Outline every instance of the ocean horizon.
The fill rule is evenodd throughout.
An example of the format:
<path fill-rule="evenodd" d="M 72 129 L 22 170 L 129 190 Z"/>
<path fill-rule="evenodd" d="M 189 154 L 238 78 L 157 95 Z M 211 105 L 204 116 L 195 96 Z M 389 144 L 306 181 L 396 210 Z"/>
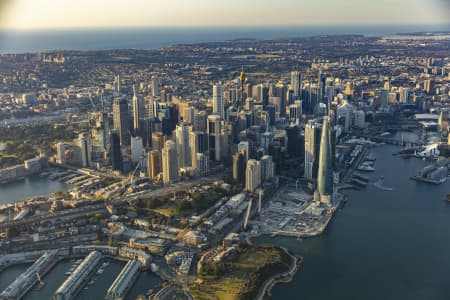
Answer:
<path fill-rule="evenodd" d="M 247 26 L 241 27 L 237 26 L 217 27 L 175 27 L 123 28 L 62 29 L 42 30 L 14 30 L 0 29 L 0 54 L 68 50 L 78 50 L 82 51 L 124 49 L 138 49 L 147 50 L 160 48 L 178 44 L 189 44 L 207 42 L 216 42 L 244 38 L 266 39 L 289 38 L 296 38 L 323 35 L 336 35 L 355 34 L 367 36 L 378 36 L 382 37 L 391 36 L 401 33 L 412 32 L 450 31 L 450 24 L 436 25 L 338 25 L 276 26 L 263 26 L 255 27 Z"/>

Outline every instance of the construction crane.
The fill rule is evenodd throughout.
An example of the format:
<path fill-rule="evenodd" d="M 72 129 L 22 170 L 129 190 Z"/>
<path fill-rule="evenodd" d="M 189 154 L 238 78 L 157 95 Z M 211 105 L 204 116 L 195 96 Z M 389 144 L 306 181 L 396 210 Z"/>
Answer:
<path fill-rule="evenodd" d="M 134 178 L 137 171 L 140 167 L 142 169 L 144 158 L 145 160 L 145 154 L 142 154 L 141 157 L 138 162 L 134 170 L 130 173 L 129 180 L 130 185 L 133 186 L 135 185 Z"/>
<path fill-rule="evenodd" d="M 251 195 L 250 198 L 247 208 L 247 210 L 244 221 L 243 228 L 244 231 L 247 230 L 248 226 L 248 223 L 250 216 L 252 208 L 253 201 L 253 197 Z"/>

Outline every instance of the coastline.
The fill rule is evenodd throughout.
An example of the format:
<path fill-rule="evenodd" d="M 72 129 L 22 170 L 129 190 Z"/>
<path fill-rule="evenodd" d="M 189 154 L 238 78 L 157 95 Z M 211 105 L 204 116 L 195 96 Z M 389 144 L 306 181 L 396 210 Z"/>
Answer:
<path fill-rule="evenodd" d="M 303 257 L 294 254 L 290 252 L 285 247 L 280 247 L 285 253 L 291 257 L 292 261 L 288 271 L 284 272 L 280 274 L 276 274 L 267 279 L 260 288 L 257 296 L 256 297 L 257 300 L 263 300 L 267 296 L 271 297 L 271 291 L 273 287 L 277 284 L 282 283 L 287 283 L 291 282 L 295 275 L 298 271 L 302 262 L 303 262 Z"/>

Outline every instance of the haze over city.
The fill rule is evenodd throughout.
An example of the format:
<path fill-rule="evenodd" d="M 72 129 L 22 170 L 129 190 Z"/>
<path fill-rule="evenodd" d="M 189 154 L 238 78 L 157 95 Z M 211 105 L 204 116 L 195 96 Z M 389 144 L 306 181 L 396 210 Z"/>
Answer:
<path fill-rule="evenodd" d="M 195 0 L 186 1 L 182 0 L 152 1 L 143 0 L 119 1 L 102 0 L 92 1 L 87 0 L 71 1 L 42 0 L 38 1 L 26 0 L 0 0 L 0 27 L 11 29 L 47 29 L 105 27 L 110 28 L 178 26 L 249 26 L 262 25 L 266 26 L 277 25 L 311 25 L 388 24 L 448 24 L 450 12 L 449 2 L 445 0 L 347 0 L 343 1 L 327 0 L 308 1 L 304 0 L 282 0 L 278 1 L 262 0 L 254 0 L 242 1 L 237 0 L 221 1 Z"/>

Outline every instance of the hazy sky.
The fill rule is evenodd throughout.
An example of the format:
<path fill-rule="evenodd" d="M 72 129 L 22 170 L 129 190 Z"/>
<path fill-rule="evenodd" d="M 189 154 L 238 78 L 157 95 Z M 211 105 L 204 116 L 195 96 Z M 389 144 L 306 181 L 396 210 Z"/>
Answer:
<path fill-rule="evenodd" d="M 243 25 L 290 25 L 313 24 L 436 24 L 449 23 L 450 10 L 450 0 L 228 0 L 224 1 L 218 0 L 0 0 L 0 27 L 23 29 L 59 28 L 76 27 L 115 27 L 156 26 L 204 26 Z"/>

